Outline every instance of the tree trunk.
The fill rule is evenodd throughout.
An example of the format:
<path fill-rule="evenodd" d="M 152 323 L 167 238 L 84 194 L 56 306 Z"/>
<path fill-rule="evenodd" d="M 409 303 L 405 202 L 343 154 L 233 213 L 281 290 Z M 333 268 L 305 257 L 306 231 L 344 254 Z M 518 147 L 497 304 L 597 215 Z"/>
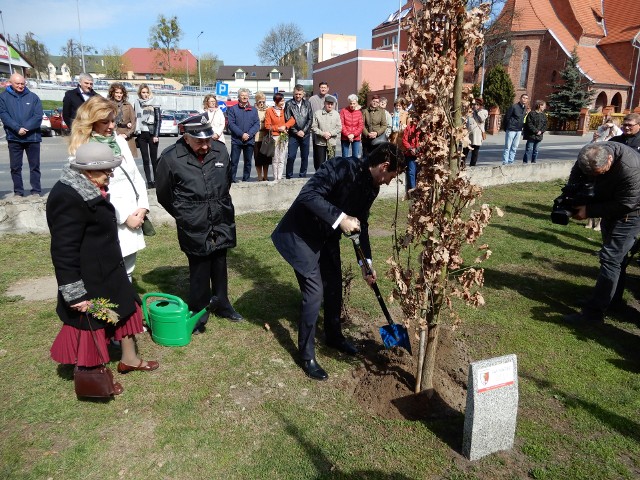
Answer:
<path fill-rule="evenodd" d="M 416 374 L 416 381 L 414 391 L 414 393 L 419 393 L 421 390 L 423 370 L 425 355 L 425 346 L 427 334 L 428 326 L 424 326 L 426 327 L 420 330 L 419 339 L 419 346 L 418 350 L 419 354 L 418 363 Z"/>
<path fill-rule="evenodd" d="M 438 343 L 439 329 L 440 329 L 439 324 L 435 324 L 429 329 L 426 350 L 426 356 L 424 365 L 424 369 L 422 373 L 422 390 L 434 391 L 433 381 L 436 362 L 436 356 Z"/>

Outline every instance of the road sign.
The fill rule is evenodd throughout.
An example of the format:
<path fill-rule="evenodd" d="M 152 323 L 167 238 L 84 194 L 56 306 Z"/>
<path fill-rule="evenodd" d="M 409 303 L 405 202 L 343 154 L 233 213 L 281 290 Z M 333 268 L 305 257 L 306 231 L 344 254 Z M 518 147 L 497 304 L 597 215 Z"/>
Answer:
<path fill-rule="evenodd" d="M 227 83 L 218 82 L 217 84 L 216 82 L 216 96 L 225 96 L 225 98 L 228 94 L 229 89 Z"/>
<path fill-rule="evenodd" d="M 226 111 L 227 107 L 225 101 L 220 101 L 220 99 L 217 103 L 220 110 L 224 113 Z"/>

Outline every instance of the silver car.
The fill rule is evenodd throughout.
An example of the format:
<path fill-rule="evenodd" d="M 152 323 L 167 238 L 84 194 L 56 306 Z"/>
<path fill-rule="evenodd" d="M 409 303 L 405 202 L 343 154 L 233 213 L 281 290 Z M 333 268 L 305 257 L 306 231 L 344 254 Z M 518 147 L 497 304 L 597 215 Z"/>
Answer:
<path fill-rule="evenodd" d="M 178 126 L 178 121 L 174 115 L 162 114 L 161 117 L 160 135 L 173 136 L 177 137 L 179 133 Z"/>

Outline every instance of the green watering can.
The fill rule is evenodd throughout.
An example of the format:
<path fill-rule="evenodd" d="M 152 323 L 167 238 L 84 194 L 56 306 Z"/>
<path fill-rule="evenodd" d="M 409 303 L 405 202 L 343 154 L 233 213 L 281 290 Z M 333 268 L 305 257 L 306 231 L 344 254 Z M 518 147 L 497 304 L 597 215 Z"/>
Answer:
<path fill-rule="evenodd" d="M 195 313 L 190 312 L 186 303 L 179 297 L 164 293 L 154 292 L 145 294 L 142 298 L 142 307 L 144 318 L 151 331 L 153 340 L 157 343 L 164 346 L 184 346 L 190 343 L 193 330 L 197 322 L 210 308 L 211 304 L 204 308 L 202 311 Z M 147 297 L 156 297 L 160 299 L 152 301 L 147 307 Z"/>

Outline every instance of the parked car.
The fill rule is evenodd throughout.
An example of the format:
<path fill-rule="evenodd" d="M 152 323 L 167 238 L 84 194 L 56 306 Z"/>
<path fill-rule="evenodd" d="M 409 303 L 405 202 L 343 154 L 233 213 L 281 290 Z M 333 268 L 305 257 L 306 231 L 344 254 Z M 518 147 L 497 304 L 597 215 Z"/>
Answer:
<path fill-rule="evenodd" d="M 69 135 L 69 128 L 65 122 L 62 116 L 62 109 L 57 109 L 49 116 L 52 131 L 58 135 Z"/>
<path fill-rule="evenodd" d="M 42 123 L 40 128 L 42 136 L 45 136 L 50 137 L 53 135 L 52 128 L 49 118 L 49 117 L 43 110 Z"/>
<path fill-rule="evenodd" d="M 178 121 L 176 119 L 174 115 L 161 114 L 161 118 L 160 135 L 175 136 L 177 137 L 179 133 L 178 125 Z"/>

